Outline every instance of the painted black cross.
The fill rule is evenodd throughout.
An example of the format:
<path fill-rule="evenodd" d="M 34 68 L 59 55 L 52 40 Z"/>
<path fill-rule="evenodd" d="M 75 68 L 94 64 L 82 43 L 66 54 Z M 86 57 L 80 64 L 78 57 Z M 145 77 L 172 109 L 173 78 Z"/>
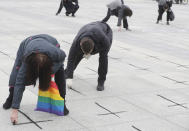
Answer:
<path fill-rule="evenodd" d="M 148 68 L 142 68 L 132 64 L 129 63 L 127 64 L 138 69 L 139 70 L 150 71 Z"/>
<path fill-rule="evenodd" d="M 167 98 L 163 96 L 158 94 L 157 96 L 158 96 L 170 102 L 176 104 L 172 106 L 179 106 L 182 107 L 186 109 L 187 109 L 189 108 L 183 105 L 185 104 L 180 104 L 176 102 L 174 102 L 174 101 Z M 171 107 L 171 106 L 167 106 L 170 107 Z"/>
<path fill-rule="evenodd" d="M 126 112 L 126 111 L 113 112 L 109 110 L 98 103 L 96 102 L 94 103 L 103 109 L 109 112 L 110 113 L 100 114 L 97 115 L 110 115 L 111 114 L 119 118 L 121 118 L 116 114 Z"/>
<path fill-rule="evenodd" d="M 160 76 L 162 77 L 172 81 L 176 82 L 176 84 L 180 84 L 189 85 L 185 83 L 188 81 L 178 81 L 174 79 L 170 78 L 166 76 Z"/>
<path fill-rule="evenodd" d="M 141 130 L 136 127 L 132 125 L 132 129 L 133 128 L 138 131 L 143 131 Z"/>
<path fill-rule="evenodd" d="M 36 123 L 46 122 L 53 121 L 51 120 L 37 121 L 33 121 L 30 117 L 20 110 L 18 110 L 21 114 L 25 116 L 30 122 L 22 123 L 15 124 L 13 123 L 15 125 L 19 125 L 28 124 L 32 124 L 36 125 L 39 129 L 42 129 L 42 127 L 41 127 Z"/>
<path fill-rule="evenodd" d="M 189 65 L 185 65 L 176 63 L 171 61 L 167 61 L 170 63 L 177 65 L 179 67 L 181 67 L 189 69 Z"/>

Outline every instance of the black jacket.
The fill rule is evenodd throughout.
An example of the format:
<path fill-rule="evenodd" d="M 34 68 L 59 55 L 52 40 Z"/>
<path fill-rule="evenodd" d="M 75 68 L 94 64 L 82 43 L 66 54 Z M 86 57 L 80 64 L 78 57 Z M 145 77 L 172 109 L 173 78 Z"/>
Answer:
<path fill-rule="evenodd" d="M 78 64 L 84 55 L 80 47 L 80 40 L 85 37 L 89 37 L 90 38 L 94 41 L 95 45 L 94 44 L 94 49 L 91 54 L 93 55 L 97 53 L 99 53 L 99 66 L 98 70 L 99 78 L 99 82 L 104 82 L 106 78 L 107 70 L 108 66 L 108 62 L 107 55 L 110 49 L 112 42 L 112 31 L 108 24 L 100 22 L 94 22 L 90 23 L 81 28 L 74 40 L 69 52 L 67 67 L 66 72 L 67 78 L 73 78 L 73 73 Z"/>

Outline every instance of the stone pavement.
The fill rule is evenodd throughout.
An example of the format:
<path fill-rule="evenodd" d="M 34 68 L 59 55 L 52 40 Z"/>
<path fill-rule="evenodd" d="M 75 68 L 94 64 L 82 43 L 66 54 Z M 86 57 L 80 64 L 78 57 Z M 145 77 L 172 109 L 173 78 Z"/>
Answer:
<path fill-rule="evenodd" d="M 149 0 L 125 0 L 125 3 L 129 5 L 133 10 L 133 16 L 128 19 L 131 31 L 127 31 L 123 30 L 119 32 L 116 26 L 117 18 L 111 17 L 108 23 L 112 28 L 114 33 L 114 40 L 109 55 L 109 70 L 105 86 L 104 92 L 96 92 L 97 79 L 98 55 L 93 56 L 88 60 L 83 60 L 75 71 L 73 89 L 75 90 L 67 89 L 67 105 L 70 111 L 68 116 L 62 117 L 42 112 L 34 111 L 37 100 L 37 88 L 27 87 L 24 94 L 20 110 L 32 119 L 28 120 L 22 113 L 19 113 L 19 121 L 20 125 L 13 126 L 10 122 L 10 110 L 5 111 L 0 107 L 0 131 L 13 131 L 11 130 L 19 131 L 42 130 L 71 131 L 189 131 L 189 34 L 189 19 L 188 15 L 189 9 L 189 5 L 173 5 L 173 10 L 177 19 L 167 27 L 164 15 L 162 24 L 155 24 L 157 16 L 157 2 Z M 1 62 L 0 67 L 0 104 L 2 105 L 8 94 L 8 80 L 20 42 L 28 36 L 43 33 L 49 34 L 57 38 L 60 43 L 62 49 L 68 54 L 69 49 L 74 38 L 79 29 L 84 25 L 90 22 L 101 20 L 106 14 L 107 9 L 106 4 L 111 0 L 79 0 L 80 8 L 75 18 L 64 16 L 65 9 L 59 16 L 55 16 L 60 0 L 1 0 L 0 3 L 0 58 Z"/>

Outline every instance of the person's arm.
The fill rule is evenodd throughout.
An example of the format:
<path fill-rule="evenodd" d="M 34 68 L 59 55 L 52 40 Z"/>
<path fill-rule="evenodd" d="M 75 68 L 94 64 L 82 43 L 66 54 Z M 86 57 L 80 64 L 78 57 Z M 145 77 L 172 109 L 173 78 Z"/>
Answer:
<path fill-rule="evenodd" d="M 76 47 L 76 40 L 72 45 L 69 52 L 67 65 L 66 72 L 66 77 L 70 79 L 74 79 L 73 78 L 74 69 L 77 67 L 74 67 L 76 59 L 78 53 L 78 49 L 77 48 L 79 47 Z"/>
<path fill-rule="evenodd" d="M 23 93 L 25 89 L 24 82 L 25 82 L 26 68 L 26 64 L 24 63 L 22 63 L 22 65 L 19 70 L 17 76 L 15 85 L 14 90 L 14 92 L 12 104 L 12 109 L 10 118 L 12 123 L 14 124 L 17 123 L 18 119 L 18 109 L 20 108 L 20 104 L 22 99 Z"/>
<path fill-rule="evenodd" d="M 60 13 L 63 7 L 63 4 L 64 0 L 61 0 L 59 8 L 56 14 L 57 15 Z"/>
<path fill-rule="evenodd" d="M 118 11 L 118 21 L 117 26 L 121 26 L 121 21 L 123 18 L 123 8 L 121 7 Z"/>
<path fill-rule="evenodd" d="M 124 2 L 125 1 L 121 0 L 121 3 L 124 4 Z"/>
<path fill-rule="evenodd" d="M 108 10 L 106 17 L 101 21 L 104 22 L 106 23 L 109 19 L 111 15 L 111 11 L 109 7 Z"/>
<path fill-rule="evenodd" d="M 17 109 L 19 109 L 23 94 L 23 93 L 25 89 L 25 84 L 24 86 L 26 74 L 26 63 L 23 62 L 22 65 L 19 70 L 17 76 L 15 85 L 14 90 L 14 92 L 12 104 L 12 108 Z"/>

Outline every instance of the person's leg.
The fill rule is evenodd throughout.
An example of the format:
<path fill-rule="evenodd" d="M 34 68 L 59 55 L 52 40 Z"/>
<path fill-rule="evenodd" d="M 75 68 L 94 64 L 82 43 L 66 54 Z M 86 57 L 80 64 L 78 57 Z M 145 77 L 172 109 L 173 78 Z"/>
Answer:
<path fill-rule="evenodd" d="M 62 66 L 55 74 L 55 81 L 58 87 L 59 91 L 61 97 L 64 98 L 64 115 L 68 115 L 69 114 L 69 110 L 67 109 L 65 101 L 66 101 L 65 97 L 66 93 L 66 83 L 64 73 L 64 69 Z"/>
<path fill-rule="evenodd" d="M 169 25 L 170 17 L 171 12 L 168 10 L 167 13 L 167 25 Z"/>
<path fill-rule="evenodd" d="M 73 18 L 75 15 L 75 14 L 79 8 L 79 5 L 74 5 L 74 9 L 72 13 Z"/>
<path fill-rule="evenodd" d="M 105 23 L 109 20 L 109 19 L 111 15 L 111 11 L 108 7 L 108 11 L 106 17 L 101 21 Z"/>
<path fill-rule="evenodd" d="M 56 14 L 57 15 L 60 13 L 63 7 L 63 0 L 61 0 L 61 2 L 58 10 Z"/>
<path fill-rule="evenodd" d="M 158 14 L 159 13 L 157 20 L 157 25 L 161 19 L 162 21 L 162 16 L 164 12 L 163 6 L 159 6 Z"/>

